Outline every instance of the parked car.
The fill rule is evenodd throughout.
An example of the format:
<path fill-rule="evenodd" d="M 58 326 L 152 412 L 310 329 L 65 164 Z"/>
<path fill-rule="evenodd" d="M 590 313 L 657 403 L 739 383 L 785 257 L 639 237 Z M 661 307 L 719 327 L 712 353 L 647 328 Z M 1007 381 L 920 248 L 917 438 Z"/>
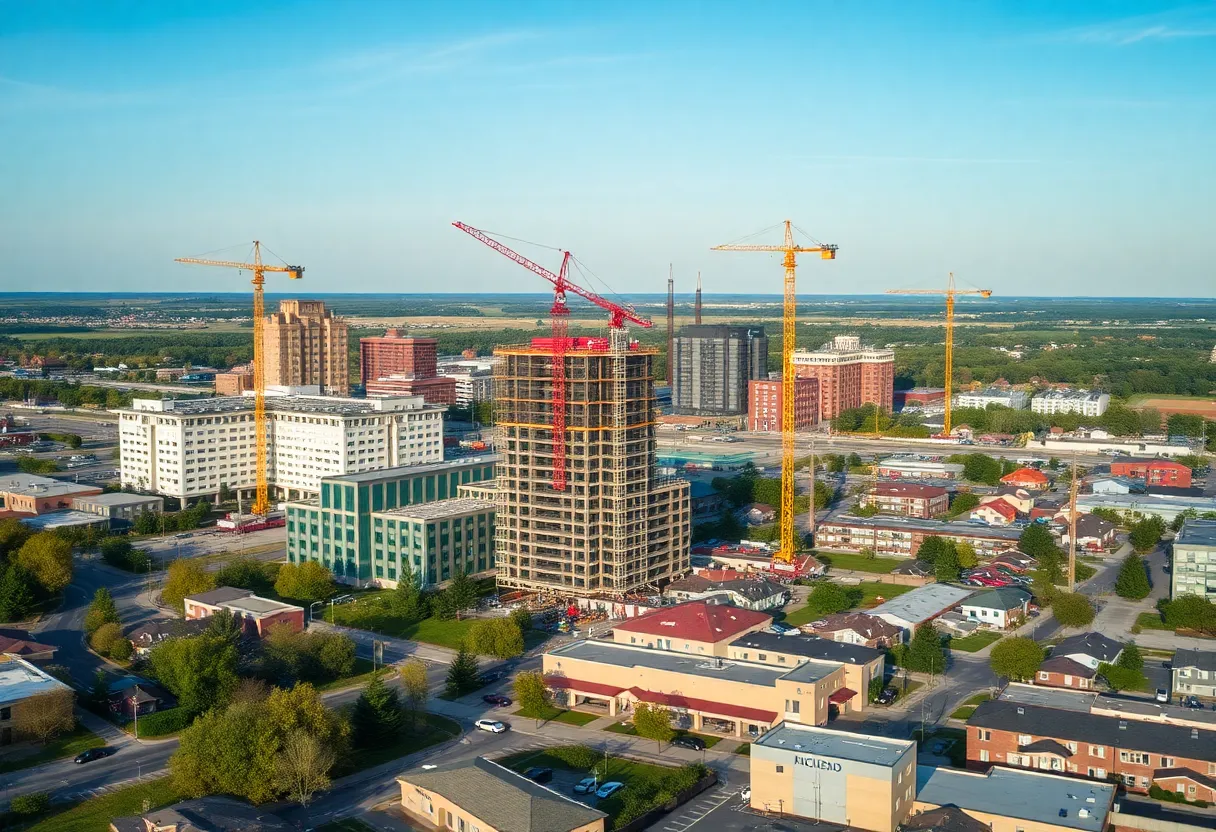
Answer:
<path fill-rule="evenodd" d="M 512 704 L 512 700 L 505 696 L 494 694 L 489 694 L 482 697 L 484 703 L 495 706 L 502 707 L 510 706 Z"/>
<path fill-rule="evenodd" d="M 706 746 L 705 741 L 698 737 L 690 735 L 678 735 L 671 740 L 670 745 L 699 751 L 705 750 Z"/>
<path fill-rule="evenodd" d="M 596 792 L 598 781 L 596 777 L 586 777 L 576 783 L 573 788 L 574 794 L 590 794 Z"/>
<path fill-rule="evenodd" d="M 611 781 L 603 784 L 595 791 L 595 796 L 600 799 L 605 799 L 610 797 L 624 786 L 623 782 L 615 781 Z"/>
<path fill-rule="evenodd" d="M 539 767 L 532 767 L 524 771 L 523 775 L 528 779 L 538 783 L 546 783 L 551 781 L 553 776 L 553 771 L 551 768 Z"/>
<path fill-rule="evenodd" d="M 750 803 L 751 795 L 751 791 L 750 786 L 743 788 L 739 795 L 741 803 Z"/>
<path fill-rule="evenodd" d="M 1160 703 L 1169 703 L 1170 699 L 1170 694 L 1168 690 L 1164 688 L 1158 688 L 1155 695 L 1156 701 Z"/>
<path fill-rule="evenodd" d="M 1191 709 L 1197 709 L 1201 710 L 1205 707 L 1195 696 L 1185 696 L 1180 698 L 1179 704 L 1183 707 Z"/>
<path fill-rule="evenodd" d="M 109 756 L 114 752 L 106 748 L 93 748 L 85 751 L 79 754 L 74 758 L 74 762 L 78 764 L 86 763 L 97 759 L 101 759 Z"/>
<path fill-rule="evenodd" d="M 501 680 L 504 674 L 500 671 L 494 671 L 486 673 L 480 675 L 480 681 L 483 686 L 495 683 Z"/>
<path fill-rule="evenodd" d="M 501 721 L 488 719 L 481 719 L 476 721 L 475 725 L 477 729 L 487 731 L 494 733 L 501 733 L 508 730 L 508 726 Z"/>
<path fill-rule="evenodd" d="M 893 687 L 888 686 L 882 690 L 876 699 L 876 704 L 887 705 L 891 704 L 898 698 L 898 691 Z"/>
<path fill-rule="evenodd" d="M 774 622 L 767 627 L 765 631 L 779 635 L 784 635 L 799 632 L 798 628 L 778 622 Z"/>

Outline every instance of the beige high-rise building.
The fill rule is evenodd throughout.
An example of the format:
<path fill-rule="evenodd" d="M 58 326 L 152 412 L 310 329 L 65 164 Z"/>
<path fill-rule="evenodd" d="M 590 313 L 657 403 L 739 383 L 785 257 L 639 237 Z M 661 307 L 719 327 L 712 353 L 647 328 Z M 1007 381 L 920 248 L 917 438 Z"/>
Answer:
<path fill-rule="evenodd" d="M 535 339 L 532 344 L 495 349 L 495 409 L 501 460 L 497 469 L 496 561 L 499 586 L 612 598 L 657 585 L 688 571 L 690 555 L 690 509 L 688 481 L 658 476 L 656 468 L 655 400 L 652 363 L 657 350 L 628 343 L 622 330 L 611 347 L 607 339 L 572 338 L 566 354 L 566 488 L 560 492 L 553 489 L 553 391 L 550 338 Z"/>
<path fill-rule="evenodd" d="M 265 384 L 269 386 L 319 386 L 324 394 L 346 395 L 349 391 L 348 325 L 328 310 L 322 300 L 281 300 L 279 311 L 265 318 L 264 339 L 266 361 Z"/>

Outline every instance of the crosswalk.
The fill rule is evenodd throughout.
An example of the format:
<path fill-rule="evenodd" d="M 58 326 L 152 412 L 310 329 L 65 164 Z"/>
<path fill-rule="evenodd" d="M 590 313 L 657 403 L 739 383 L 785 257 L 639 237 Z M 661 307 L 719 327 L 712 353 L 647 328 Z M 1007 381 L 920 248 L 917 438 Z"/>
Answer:
<path fill-rule="evenodd" d="M 62 797 L 73 802 L 81 801 L 100 796 L 108 793 L 139 782 L 139 778 L 133 777 L 125 780 L 108 783 L 102 786 L 73 792 L 62 793 Z"/>

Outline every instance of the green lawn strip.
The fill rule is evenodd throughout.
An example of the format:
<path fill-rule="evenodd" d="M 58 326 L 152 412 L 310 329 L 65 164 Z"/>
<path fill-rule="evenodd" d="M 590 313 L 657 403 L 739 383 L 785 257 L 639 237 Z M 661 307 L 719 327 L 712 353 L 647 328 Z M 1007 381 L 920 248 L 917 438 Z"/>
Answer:
<path fill-rule="evenodd" d="M 874 557 L 868 558 L 861 555 L 846 553 L 825 553 L 816 553 L 815 557 L 833 569 L 859 571 L 884 574 L 892 572 L 904 559 Z"/>
<path fill-rule="evenodd" d="M 168 776 L 124 787 L 103 795 L 89 799 L 43 819 L 29 828 L 27 832 L 104 832 L 112 819 L 122 816 L 138 815 L 144 811 L 145 800 L 152 810 L 177 802 L 183 798 L 172 785 Z"/>
<path fill-rule="evenodd" d="M 1136 620 L 1136 626 L 1143 630 L 1153 630 L 1170 631 L 1170 627 L 1166 626 L 1158 612 L 1144 612 L 1139 614 Z"/>
<path fill-rule="evenodd" d="M 369 682 L 374 674 L 372 661 L 361 657 L 357 657 L 350 675 L 327 682 L 315 685 L 316 689 L 320 691 L 326 691 L 364 685 Z M 396 677 L 397 672 L 396 668 L 380 666 L 378 671 L 386 682 Z"/>
<path fill-rule="evenodd" d="M 333 607 L 332 621 L 340 625 L 378 632 L 385 635 L 423 642 L 458 650 L 475 619 L 451 620 L 428 618 L 418 622 L 408 622 L 392 613 L 388 606 L 390 594 L 389 590 L 379 590 L 358 594 L 354 602 Z M 330 614 L 327 610 L 324 620 L 330 620 Z"/>
<path fill-rule="evenodd" d="M 879 597 L 888 600 L 906 593 L 915 587 L 890 584 L 874 581 L 867 581 L 855 586 L 845 585 L 846 590 L 852 592 L 859 592 L 859 599 L 853 609 L 867 609 L 877 605 Z M 813 612 L 808 604 L 785 615 L 783 623 L 793 626 L 801 626 L 823 617 L 821 613 Z"/>
<path fill-rule="evenodd" d="M 608 731 L 614 733 L 633 736 L 637 735 L 634 725 L 630 722 L 615 722 L 601 730 Z"/>
<path fill-rule="evenodd" d="M 697 737 L 704 741 L 707 749 L 711 748 L 724 738 L 720 736 L 703 734 L 681 729 L 677 729 L 674 736 L 690 736 Z M 637 736 L 637 732 L 633 723 L 624 723 L 616 722 L 602 729 L 614 733 L 632 736 Z"/>
<path fill-rule="evenodd" d="M 597 715 L 575 711 L 559 709 L 548 704 L 539 715 L 530 711 L 526 713 L 524 709 L 513 712 L 514 716 L 530 719 L 539 719 L 547 722 L 554 721 L 581 727 L 599 718 Z"/>
<path fill-rule="evenodd" d="M 62 758 L 73 757 L 86 750 L 105 746 L 105 741 L 79 723 L 72 732 L 55 738 L 31 754 L 14 759 L 0 760 L 0 773 L 8 772 L 31 767 Z"/>
<path fill-rule="evenodd" d="M 1075 578 L 1077 582 L 1083 582 L 1093 577 L 1097 571 L 1094 567 L 1084 563 L 1079 562 L 1075 564 Z"/>
<path fill-rule="evenodd" d="M 461 729 L 457 722 L 437 714 L 425 713 L 425 725 L 420 725 L 417 734 L 408 730 L 393 743 L 375 748 L 360 749 L 352 753 L 349 760 L 339 765 L 333 776 L 339 777 L 365 770 L 408 755 L 451 739 L 460 735 Z"/>
<path fill-rule="evenodd" d="M 985 693 L 981 693 L 971 697 L 954 711 L 950 714 L 950 718 L 964 720 L 968 719 L 975 711 L 979 704 L 992 699 L 991 694 Z"/>
<path fill-rule="evenodd" d="M 741 743 L 734 749 L 733 753 L 744 756 L 750 756 L 751 743 Z"/>
<path fill-rule="evenodd" d="M 950 650 L 955 650 L 963 652 L 976 652 L 1002 639 L 1002 634 L 994 632 L 978 631 L 967 636 L 955 639 L 951 639 L 948 646 Z"/>

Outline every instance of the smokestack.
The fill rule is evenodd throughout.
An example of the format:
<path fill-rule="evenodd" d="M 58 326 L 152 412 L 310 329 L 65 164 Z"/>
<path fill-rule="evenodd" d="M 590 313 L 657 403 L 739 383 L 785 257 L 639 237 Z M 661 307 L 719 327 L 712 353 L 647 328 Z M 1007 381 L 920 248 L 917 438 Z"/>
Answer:
<path fill-rule="evenodd" d="M 700 272 L 698 272 L 695 300 L 695 324 L 700 325 L 702 321 L 702 293 Z"/>
<path fill-rule="evenodd" d="M 671 264 L 669 264 L 669 277 L 667 283 L 667 346 L 666 369 L 666 383 L 668 387 L 672 387 L 673 381 L 674 326 L 674 283 Z"/>

